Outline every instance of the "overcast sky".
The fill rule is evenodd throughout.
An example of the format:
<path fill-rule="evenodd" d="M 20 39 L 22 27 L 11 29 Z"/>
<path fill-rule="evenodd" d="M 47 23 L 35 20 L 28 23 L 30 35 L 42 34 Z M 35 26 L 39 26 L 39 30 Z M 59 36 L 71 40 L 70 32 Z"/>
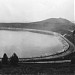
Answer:
<path fill-rule="evenodd" d="M 29 22 L 38 21 L 50 18 L 55 18 L 55 17 L 57 18 L 62 17 L 60 18 L 65 18 L 71 21 L 74 21 L 74 0 L 0 0 L 0 22 Z"/>

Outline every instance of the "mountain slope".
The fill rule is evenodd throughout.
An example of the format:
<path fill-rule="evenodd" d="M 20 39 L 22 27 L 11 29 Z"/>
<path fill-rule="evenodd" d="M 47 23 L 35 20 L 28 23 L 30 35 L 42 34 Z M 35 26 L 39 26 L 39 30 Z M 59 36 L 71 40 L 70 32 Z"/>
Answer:
<path fill-rule="evenodd" d="M 70 30 L 74 30 L 75 28 L 75 27 L 74 23 L 71 22 L 65 19 L 59 18 L 53 18 L 49 19 L 41 21 L 29 23 L 0 23 L 0 28 L 4 27 L 17 28 L 26 28 L 30 29 L 28 28 L 32 29 L 36 29 L 45 30 L 54 31 L 62 34 L 69 33 L 70 33 Z"/>

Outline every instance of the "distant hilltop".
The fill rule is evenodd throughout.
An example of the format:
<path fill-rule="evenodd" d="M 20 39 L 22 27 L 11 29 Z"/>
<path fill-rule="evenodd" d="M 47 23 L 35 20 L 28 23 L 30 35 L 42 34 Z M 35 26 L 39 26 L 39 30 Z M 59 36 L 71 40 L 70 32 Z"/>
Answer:
<path fill-rule="evenodd" d="M 24 28 L 33 29 L 46 30 L 57 32 L 63 34 L 68 33 L 66 34 L 70 33 L 70 31 L 75 29 L 75 24 L 70 21 L 66 19 L 60 18 L 49 18 L 51 19 L 47 19 L 42 21 L 27 23 L 0 23 L 0 29 L 4 27 L 15 28 L 15 29 L 18 28 Z"/>

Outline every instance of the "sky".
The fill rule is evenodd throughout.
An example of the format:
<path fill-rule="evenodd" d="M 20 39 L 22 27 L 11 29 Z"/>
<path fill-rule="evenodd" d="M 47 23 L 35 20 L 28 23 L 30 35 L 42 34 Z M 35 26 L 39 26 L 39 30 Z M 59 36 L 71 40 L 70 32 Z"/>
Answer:
<path fill-rule="evenodd" d="M 24 22 L 24 23 L 28 22 L 32 22 L 44 20 L 50 18 L 65 18 L 71 21 L 74 21 L 74 0 L 0 0 L 0 22 Z"/>

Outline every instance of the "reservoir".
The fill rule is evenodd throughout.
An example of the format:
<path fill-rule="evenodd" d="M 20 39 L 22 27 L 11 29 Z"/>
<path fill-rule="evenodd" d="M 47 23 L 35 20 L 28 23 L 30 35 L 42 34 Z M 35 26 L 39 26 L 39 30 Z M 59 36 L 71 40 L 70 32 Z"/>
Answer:
<path fill-rule="evenodd" d="M 19 58 L 26 58 L 37 57 L 51 55 L 62 52 L 68 48 L 68 44 L 65 40 L 58 36 L 53 35 L 55 34 L 49 34 L 51 35 L 37 33 L 29 31 L 16 31 L 4 30 L 0 30 L 0 57 L 2 57 L 4 53 L 6 53 L 8 57 L 12 56 L 13 53 L 16 53 L 17 54 Z"/>

